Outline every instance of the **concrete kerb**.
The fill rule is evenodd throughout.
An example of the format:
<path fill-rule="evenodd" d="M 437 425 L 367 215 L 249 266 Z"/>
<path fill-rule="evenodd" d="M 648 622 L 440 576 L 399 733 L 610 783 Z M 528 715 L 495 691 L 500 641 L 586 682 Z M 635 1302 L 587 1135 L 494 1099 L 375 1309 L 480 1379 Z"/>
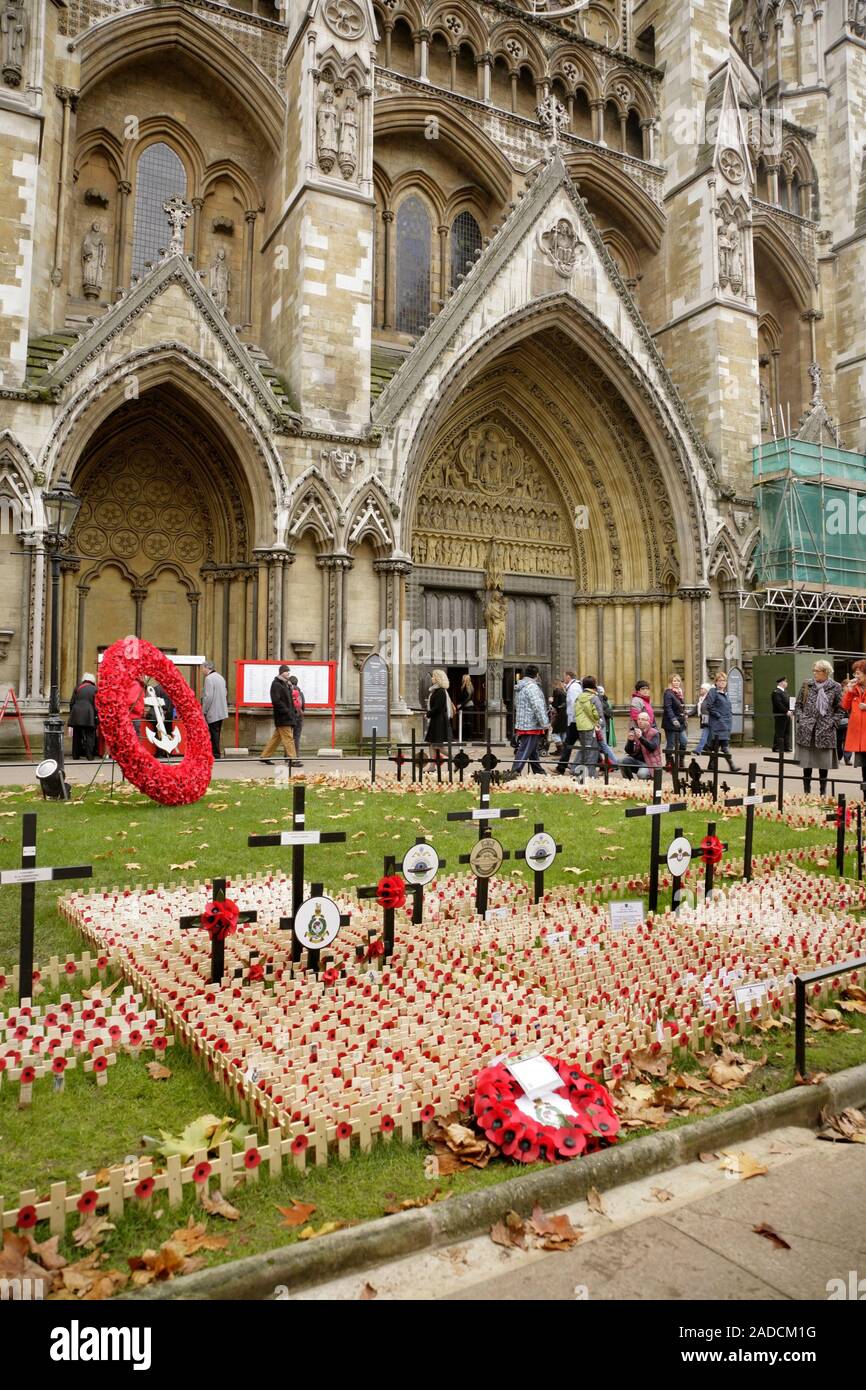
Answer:
<path fill-rule="evenodd" d="M 364 1223 L 308 1243 L 278 1248 L 121 1296 L 126 1299 L 264 1299 L 272 1296 L 277 1285 L 295 1291 L 379 1263 L 483 1233 L 510 1208 L 526 1216 L 537 1203 L 548 1210 L 581 1200 L 592 1186 L 602 1192 L 695 1160 L 699 1153 L 731 1147 L 779 1127 L 814 1125 L 825 1107 L 832 1113 L 866 1105 L 866 1064 L 836 1074 L 816 1085 L 805 1085 L 662 1133 L 651 1135 L 595 1154 L 425 1207 Z"/>

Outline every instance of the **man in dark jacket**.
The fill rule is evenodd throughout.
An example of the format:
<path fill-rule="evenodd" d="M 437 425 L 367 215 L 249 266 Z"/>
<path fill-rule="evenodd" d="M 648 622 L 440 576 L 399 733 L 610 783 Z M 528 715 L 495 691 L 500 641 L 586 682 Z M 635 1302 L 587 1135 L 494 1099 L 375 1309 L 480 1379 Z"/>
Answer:
<path fill-rule="evenodd" d="M 71 697 L 68 725 L 72 733 L 72 759 L 91 759 L 96 756 L 97 746 L 97 720 L 95 704 L 96 684 L 92 674 L 86 672 Z"/>
<path fill-rule="evenodd" d="M 792 723 L 792 716 L 790 712 L 790 699 L 787 692 L 787 678 L 782 677 L 777 682 L 771 697 L 771 703 L 774 720 L 774 729 L 773 752 L 786 752 L 790 751 L 789 731 Z"/>
<path fill-rule="evenodd" d="M 296 760 L 296 749 L 294 739 L 294 730 L 297 724 L 297 716 L 289 676 L 290 667 L 284 664 L 279 667 L 278 673 L 271 685 L 270 694 L 275 728 L 273 733 L 262 751 L 259 761 L 266 763 L 271 763 L 271 755 L 281 744 L 287 758 L 291 761 Z"/>

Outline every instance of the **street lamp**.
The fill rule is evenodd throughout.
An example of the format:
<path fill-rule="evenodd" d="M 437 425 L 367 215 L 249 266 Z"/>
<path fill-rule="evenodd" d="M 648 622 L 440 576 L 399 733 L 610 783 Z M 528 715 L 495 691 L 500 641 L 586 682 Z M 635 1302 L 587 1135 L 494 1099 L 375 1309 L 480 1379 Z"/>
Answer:
<path fill-rule="evenodd" d="M 60 555 L 70 535 L 82 501 L 72 490 L 67 480 L 61 477 L 52 490 L 44 490 L 42 496 L 46 525 L 44 540 L 51 557 L 51 579 L 50 692 L 48 716 L 44 722 L 43 759 L 55 759 L 62 776 L 64 764 L 63 743 L 63 722 L 60 716 L 59 681 L 59 617 Z"/>

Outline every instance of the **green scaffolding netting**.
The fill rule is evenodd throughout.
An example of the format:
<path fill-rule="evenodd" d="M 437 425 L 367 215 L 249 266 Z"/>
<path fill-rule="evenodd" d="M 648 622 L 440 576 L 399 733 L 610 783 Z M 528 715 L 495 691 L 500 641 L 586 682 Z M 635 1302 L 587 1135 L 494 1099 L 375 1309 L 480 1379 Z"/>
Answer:
<path fill-rule="evenodd" d="M 756 558 L 756 580 L 759 585 L 802 584 L 866 590 L 866 455 L 789 438 L 778 440 L 754 450 L 753 463 L 760 529 L 760 538 Z"/>

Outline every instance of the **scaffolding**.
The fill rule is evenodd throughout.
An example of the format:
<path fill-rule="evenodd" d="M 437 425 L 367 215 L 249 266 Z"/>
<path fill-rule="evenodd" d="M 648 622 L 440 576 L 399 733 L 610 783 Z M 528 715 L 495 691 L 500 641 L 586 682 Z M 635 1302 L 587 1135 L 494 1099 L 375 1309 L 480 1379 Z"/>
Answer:
<path fill-rule="evenodd" d="M 805 439 L 799 435 L 773 439 L 753 450 L 753 466 L 760 535 L 755 560 L 755 591 L 740 593 L 740 608 L 761 612 L 763 625 L 769 615 L 791 623 L 789 649 L 814 647 L 820 630 L 825 652 L 830 650 L 829 624 L 850 619 L 866 621 L 866 457 L 826 442 L 823 429 L 816 430 L 816 439 Z M 762 634 L 762 649 L 769 649 L 766 630 Z"/>

